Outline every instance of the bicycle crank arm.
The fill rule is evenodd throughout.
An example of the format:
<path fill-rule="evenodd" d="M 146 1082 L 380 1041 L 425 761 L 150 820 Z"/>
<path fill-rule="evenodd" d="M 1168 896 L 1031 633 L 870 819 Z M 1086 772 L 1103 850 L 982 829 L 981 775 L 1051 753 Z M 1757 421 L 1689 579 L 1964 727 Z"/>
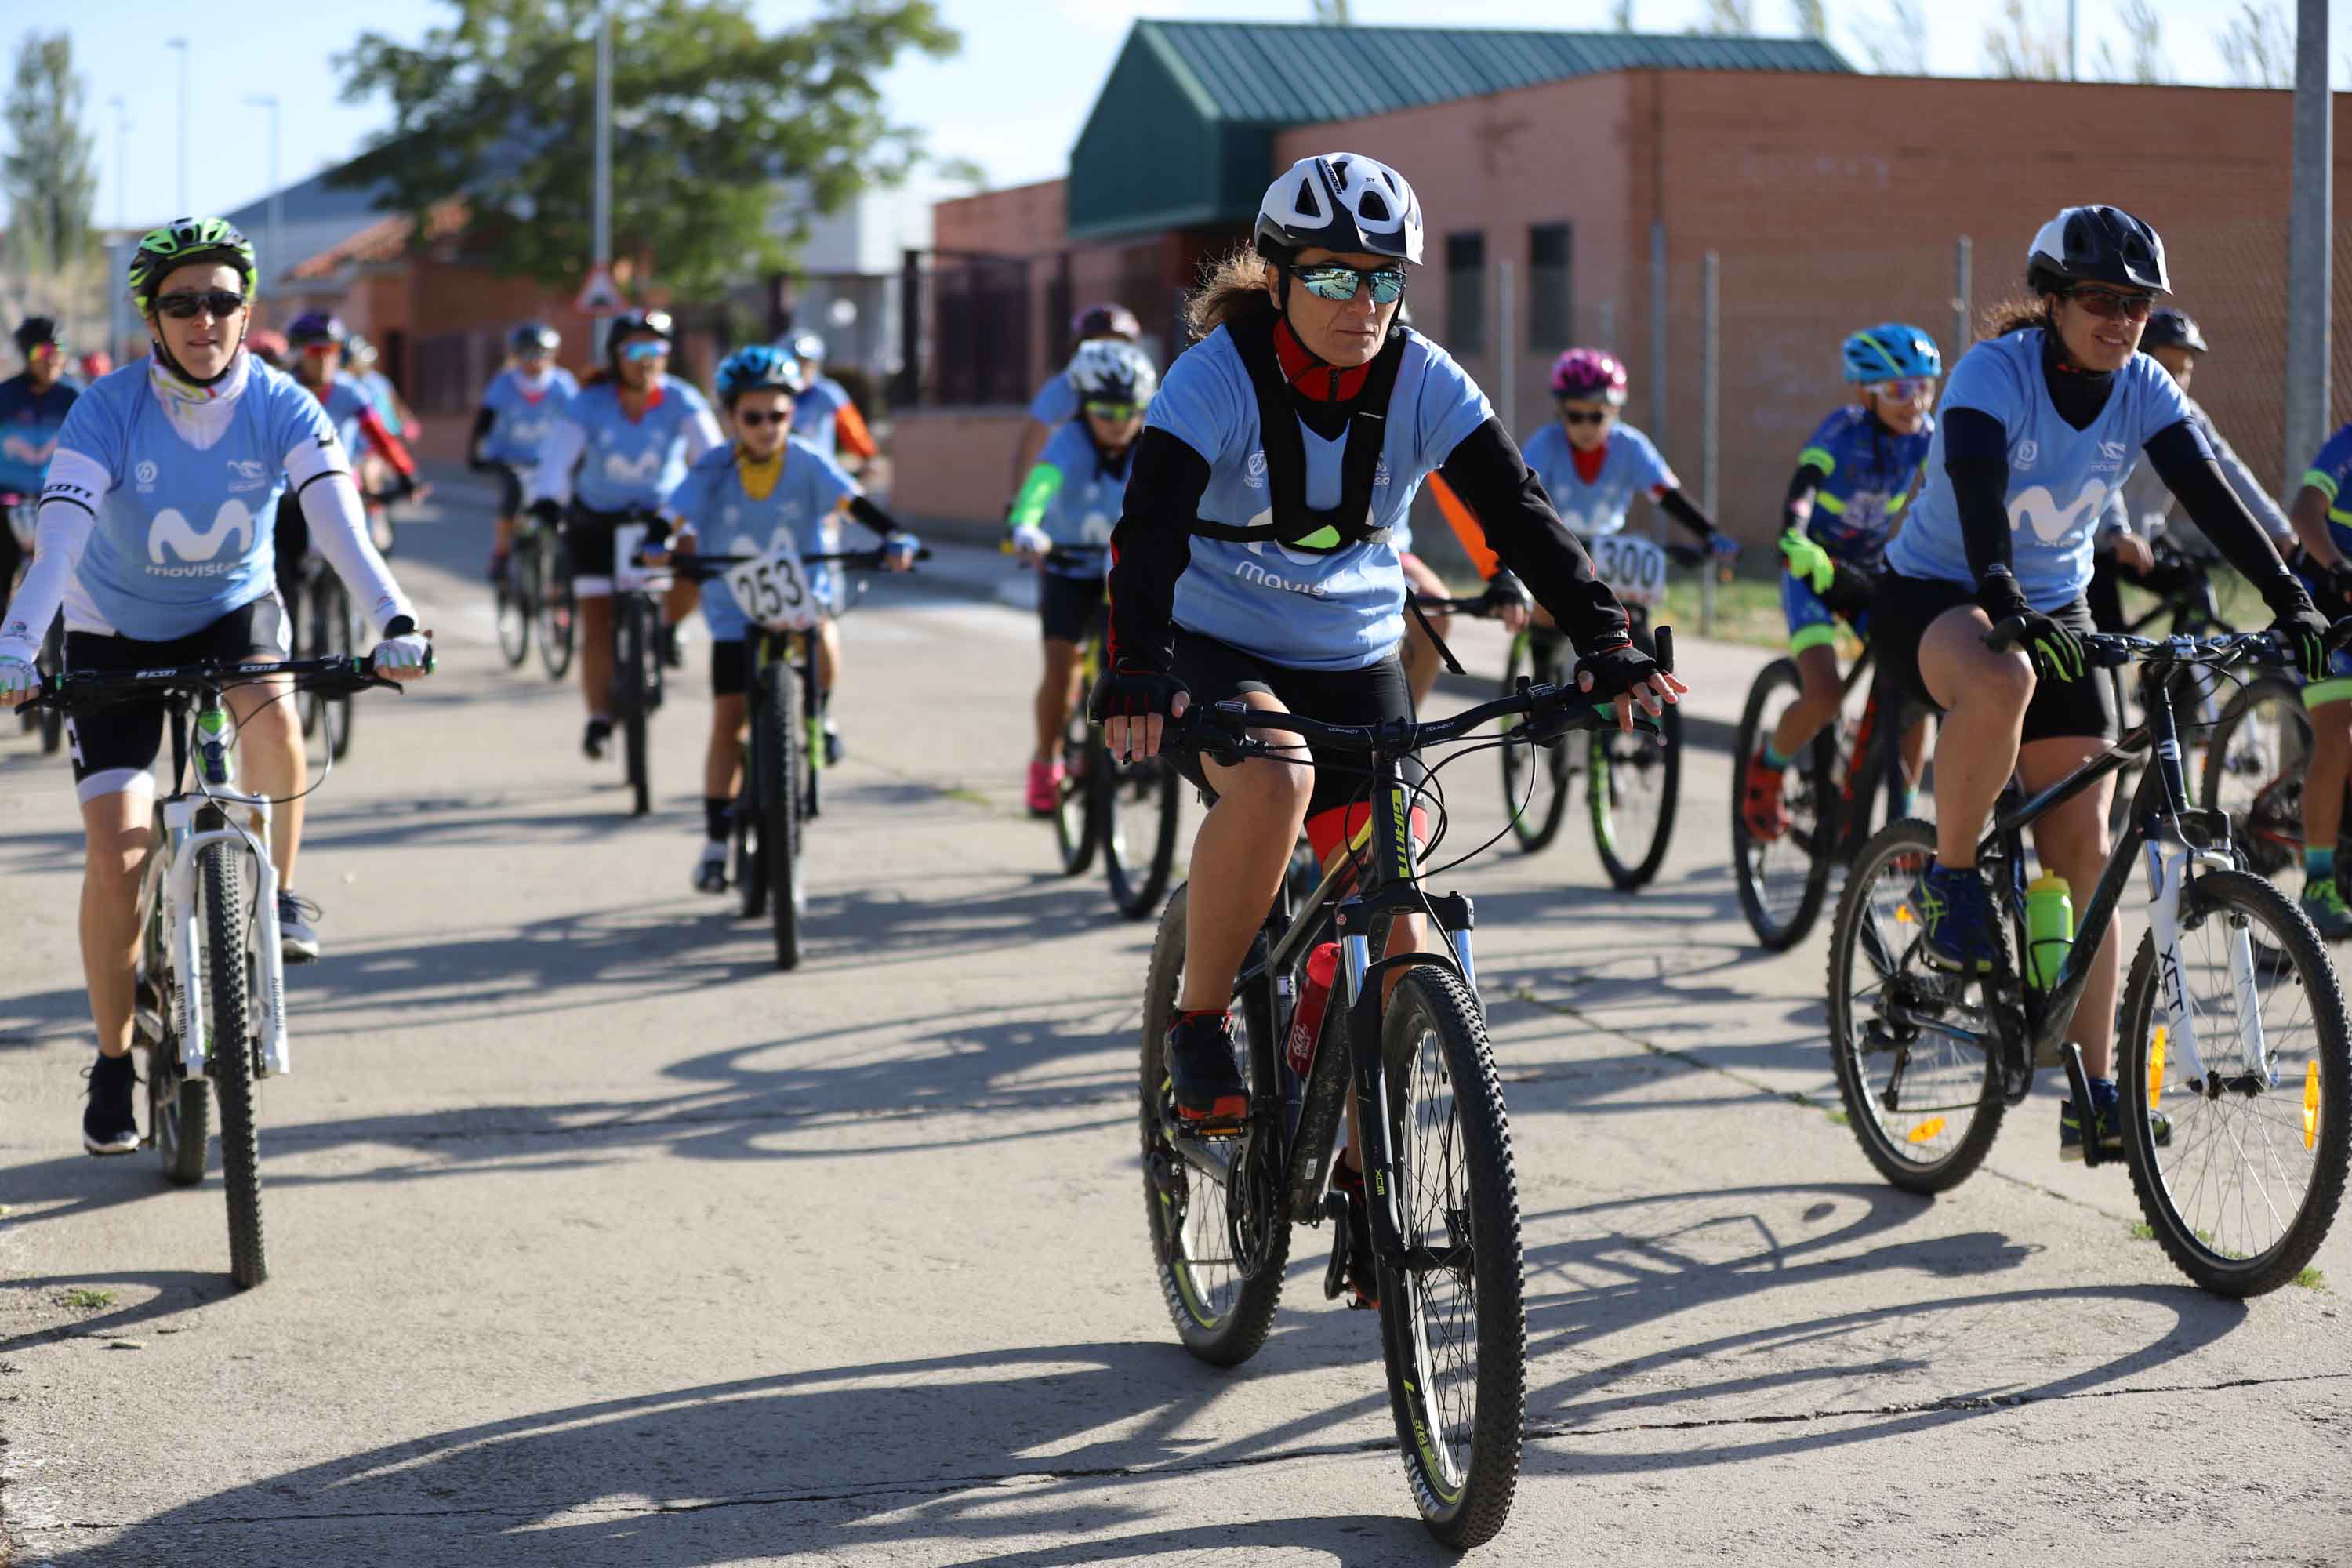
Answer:
<path fill-rule="evenodd" d="M 1969 1030 L 1918 1013 L 1900 1003 L 1889 1004 L 1885 1013 L 1885 1021 L 1895 1026 L 1940 1036 L 1974 1047 L 1983 1048 L 1986 1037 L 1981 1032 Z"/>

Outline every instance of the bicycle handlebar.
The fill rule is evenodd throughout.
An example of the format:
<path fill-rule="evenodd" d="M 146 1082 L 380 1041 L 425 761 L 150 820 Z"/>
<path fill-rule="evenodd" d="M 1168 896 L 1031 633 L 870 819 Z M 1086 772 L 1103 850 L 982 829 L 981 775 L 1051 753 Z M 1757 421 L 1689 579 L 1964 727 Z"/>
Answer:
<path fill-rule="evenodd" d="M 2111 633 L 2079 634 L 2088 667 L 2097 668 L 2118 668 L 2138 658 L 2150 658 L 2175 665 L 2255 663 L 2293 669 L 2300 661 L 2294 650 L 2274 633 L 2266 631 L 2231 633 L 2203 638 L 2182 637 L 2154 638 Z M 2023 617 L 2012 616 L 1991 627 L 1983 637 L 1984 645 L 1996 653 L 2013 650 L 2024 630 Z M 2352 641 L 2352 616 L 2334 623 L 2327 640 L 2330 647 L 2341 647 Z"/>
<path fill-rule="evenodd" d="M 695 581 L 704 581 L 719 577 L 734 566 L 757 563 L 768 558 L 761 555 L 715 555 L 689 554 L 671 556 L 666 568 Z M 803 564 L 839 564 L 854 570 L 886 570 L 889 551 L 879 548 L 866 551 L 806 554 L 799 558 Z M 931 560 L 932 552 L 926 546 L 918 549 L 913 559 L 918 562 Z M 635 564 L 647 565 L 641 554 Z"/>
<path fill-rule="evenodd" d="M 400 683 L 375 673 L 373 655 L 262 662 L 210 661 L 125 672 L 71 670 L 44 676 L 37 693 L 23 705 L 26 709 L 50 708 L 62 712 L 88 711 L 157 693 L 210 694 L 227 685 L 290 675 L 298 688 L 344 695 L 373 688 L 400 690 Z M 428 652 L 426 673 L 434 672 L 436 661 Z"/>

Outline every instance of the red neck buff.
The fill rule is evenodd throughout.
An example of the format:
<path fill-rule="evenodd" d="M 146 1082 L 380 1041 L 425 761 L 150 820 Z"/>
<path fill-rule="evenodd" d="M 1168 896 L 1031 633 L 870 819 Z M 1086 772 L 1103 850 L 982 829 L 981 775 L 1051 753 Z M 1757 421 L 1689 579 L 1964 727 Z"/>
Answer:
<path fill-rule="evenodd" d="M 1311 400 L 1338 403 L 1349 401 L 1356 397 L 1369 375 L 1370 363 L 1351 369 L 1336 368 L 1311 353 L 1297 339 L 1285 318 L 1276 321 L 1273 336 L 1278 363 L 1286 381 L 1297 394 Z"/>

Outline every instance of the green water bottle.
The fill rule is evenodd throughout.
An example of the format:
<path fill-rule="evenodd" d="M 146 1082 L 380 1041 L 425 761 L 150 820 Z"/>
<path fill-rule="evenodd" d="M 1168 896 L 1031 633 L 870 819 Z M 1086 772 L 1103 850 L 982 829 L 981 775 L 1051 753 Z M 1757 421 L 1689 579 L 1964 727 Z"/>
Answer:
<path fill-rule="evenodd" d="M 2063 877 L 2046 873 L 2029 883 L 2026 900 L 2027 974 L 2034 988 L 2046 990 L 2056 982 L 2065 962 L 2074 931 L 2070 883 Z"/>

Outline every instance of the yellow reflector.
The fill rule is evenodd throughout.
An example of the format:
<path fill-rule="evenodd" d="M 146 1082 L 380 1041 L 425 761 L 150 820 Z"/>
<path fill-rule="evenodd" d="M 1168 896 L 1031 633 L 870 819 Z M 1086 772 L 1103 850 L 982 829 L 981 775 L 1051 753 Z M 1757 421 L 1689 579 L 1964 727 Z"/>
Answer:
<path fill-rule="evenodd" d="M 1906 1134 L 1906 1142 L 1915 1144 L 1925 1143 L 1941 1134 L 1947 1126 L 1946 1118 L 1934 1117 L 1917 1125 Z"/>
<path fill-rule="evenodd" d="M 2319 1107 L 2319 1076 L 2315 1060 L 2307 1064 L 2303 1100 L 2303 1120 L 2304 1142 L 2307 1152 L 2315 1149 Z"/>
<path fill-rule="evenodd" d="M 1905 926 L 1913 922 L 1912 911 L 1906 902 L 1898 905 L 1895 914 L 1895 922 Z"/>
<path fill-rule="evenodd" d="M 2147 1097 L 2149 1105 L 2152 1109 L 2159 1102 L 2165 1079 L 2167 1031 L 2166 1026 L 2159 1024 L 2153 1028 L 2147 1068 Z"/>

